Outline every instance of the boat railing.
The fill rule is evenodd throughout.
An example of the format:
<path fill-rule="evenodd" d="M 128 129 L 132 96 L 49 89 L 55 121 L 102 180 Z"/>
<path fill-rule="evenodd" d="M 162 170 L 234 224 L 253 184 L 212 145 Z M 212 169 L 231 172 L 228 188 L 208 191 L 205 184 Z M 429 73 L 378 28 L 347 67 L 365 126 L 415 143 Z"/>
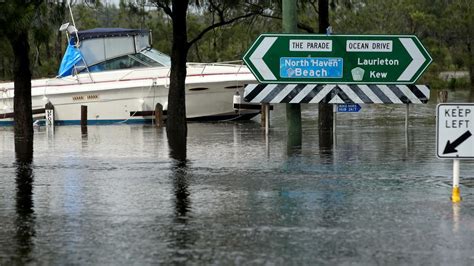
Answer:
<path fill-rule="evenodd" d="M 214 62 L 212 63 L 204 63 L 188 62 L 187 65 L 188 66 L 203 67 L 201 74 L 202 75 L 209 74 L 205 72 L 207 68 L 213 66 L 229 66 L 238 68 L 238 70 L 236 74 L 240 74 L 240 72 L 244 66 L 244 64 L 242 60 L 235 60 L 233 61 Z"/>
<path fill-rule="evenodd" d="M 233 67 L 237 68 L 237 72 L 234 73 L 237 74 L 245 73 L 245 74 L 249 73 L 242 60 L 237 60 L 233 61 L 229 61 L 219 62 L 208 63 L 188 62 L 186 65 L 189 67 L 202 67 L 200 75 L 211 74 L 209 67 L 216 66 L 222 66 Z M 135 68 L 131 69 L 118 78 L 117 81 L 122 81 L 126 79 L 133 73 L 142 72 L 146 72 L 150 71 L 149 68 Z M 156 78 L 163 78 L 170 79 L 171 69 L 170 67 L 167 72 L 166 76 L 161 76 Z M 246 72 L 240 72 L 244 70 Z M 169 85 L 167 82 L 165 85 Z"/>
<path fill-rule="evenodd" d="M 13 92 L 14 88 L 0 87 L 0 119 L 6 118 L 5 115 L 9 109 L 13 109 L 13 95 L 11 92 L 11 96 L 10 98 L 9 91 Z M 9 101 L 10 99 L 11 101 L 11 102 Z"/>
<path fill-rule="evenodd" d="M 139 72 L 148 72 L 151 70 L 148 68 L 133 68 L 131 69 L 115 80 L 118 81 L 123 81 L 127 79 L 131 74 Z M 169 78 L 170 76 L 170 74 L 171 68 L 169 68 L 166 76 L 158 76 L 154 78 Z M 167 68 L 169 67 L 161 67 L 163 68 Z M 159 66 L 158 68 L 160 68 Z"/>
<path fill-rule="evenodd" d="M 7 87 L 0 87 L 0 93 L 1 97 L 0 99 L 5 99 L 10 98 L 9 93 L 9 91 L 14 91 L 14 87 L 9 88 Z M 12 96 L 13 98 L 13 95 Z"/>

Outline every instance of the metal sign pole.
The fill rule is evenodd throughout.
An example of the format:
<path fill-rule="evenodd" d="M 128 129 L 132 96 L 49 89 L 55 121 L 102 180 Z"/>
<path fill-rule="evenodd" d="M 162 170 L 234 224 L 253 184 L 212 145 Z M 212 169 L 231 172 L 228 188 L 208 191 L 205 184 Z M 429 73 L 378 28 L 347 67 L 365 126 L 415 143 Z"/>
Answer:
<path fill-rule="evenodd" d="M 336 124 L 337 126 L 337 104 L 333 104 L 333 142 L 335 147 L 337 143 Z"/>
<path fill-rule="evenodd" d="M 460 195 L 460 190 L 459 186 L 460 180 L 460 160 L 458 159 L 454 159 L 453 162 L 453 186 L 452 195 L 451 199 L 453 203 L 456 203 L 461 201 L 462 199 Z"/>
<path fill-rule="evenodd" d="M 267 137 L 269 133 L 270 119 L 270 104 L 266 103 L 268 104 L 264 104 L 265 116 L 265 134 Z"/>
<path fill-rule="evenodd" d="M 408 132 L 409 120 L 409 104 L 406 104 L 406 109 L 405 124 L 405 132 Z"/>

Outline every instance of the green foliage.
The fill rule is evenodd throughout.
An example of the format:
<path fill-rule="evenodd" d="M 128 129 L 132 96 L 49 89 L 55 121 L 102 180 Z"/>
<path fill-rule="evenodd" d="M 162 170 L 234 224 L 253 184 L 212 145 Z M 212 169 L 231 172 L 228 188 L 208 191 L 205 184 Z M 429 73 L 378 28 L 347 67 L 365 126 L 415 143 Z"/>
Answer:
<path fill-rule="evenodd" d="M 245 52 L 250 46 L 259 34 L 262 33 L 262 29 L 266 32 L 275 32 L 279 31 L 281 26 L 279 22 L 269 18 L 257 17 L 256 18 L 214 29 L 197 42 L 191 49 L 188 56 L 189 61 L 212 62 L 217 62 L 241 60 Z M 188 22 L 192 22 L 188 30 L 190 35 L 195 36 L 203 28 L 199 25 L 209 25 L 212 21 L 212 16 L 201 16 L 191 13 L 188 17 Z M 198 25 L 198 20 L 202 20 Z"/>
<path fill-rule="evenodd" d="M 433 87 L 444 88 L 448 86 L 447 81 L 441 80 L 438 76 L 441 71 L 454 70 L 469 70 L 474 77 L 474 53 L 472 47 L 474 43 L 474 2 L 467 0 L 454 0 L 450 1 L 440 0 L 397 0 L 389 1 L 367 0 L 353 1 L 357 7 L 340 9 L 338 16 L 332 15 L 333 24 L 337 33 L 356 34 L 413 34 L 419 37 L 433 58 L 433 62 L 420 82 L 430 83 Z"/>
<path fill-rule="evenodd" d="M 14 72 L 13 71 L 14 58 L 12 46 L 21 34 L 26 34 L 30 32 L 36 33 L 33 28 L 36 20 L 40 15 L 40 8 L 42 1 L 37 0 L 35 1 L 30 1 L 26 2 L 20 1 L 6 1 L 0 2 L 0 8 L 3 12 L 0 12 L 0 37 L 0 80 L 13 79 Z M 40 33 L 36 36 L 40 37 Z"/>
<path fill-rule="evenodd" d="M 467 0 L 392 0 L 388 1 L 372 0 L 331 0 L 330 20 L 335 34 L 414 34 L 418 36 L 431 54 L 434 61 L 420 82 L 427 82 L 436 87 L 446 88 L 450 85 L 438 77 L 441 71 L 456 71 L 463 70 L 474 71 L 474 2 Z M 245 52 L 258 35 L 265 32 L 281 32 L 281 1 L 260 0 L 250 1 L 227 0 L 223 1 L 202 1 L 190 1 L 188 16 L 188 36 L 190 40 L 197 36 L 208 26 L 219 21 L 221 15 L 228 17 L 240 15 L 250 11 L 259 9 L 264 10 L 263 16 L 254 17 L 211 30 L 191 46 L 188 56 L 188 61 L 210 62 L 240 60 Z M 66 40 L 57 30 L 60 25 L 70 20 L 64 1 L 36 1 L 42 4 L 36 9 L 32 6 L 16 7 L 11 0 L 1 4 L 0 23 L 0 36 L 5 36 L 19 27 L 31 26 L 30 34 L 32 47 L 31 51 L 32 65 L 34 77 L 51 76 L 55 75 L 59 64 L 59 57 L 63 52 Z M 155 5 L 146 5 L 144 0 L 121 0 L 117 6 L 111 5 L 106 1 L 96 1 L 91 4 L 77 1 L 73 8 L 78 30 L 99 27 L 145 28 L 153 31 L 153 46 L 159 50 L 171 54 L 172 27 L 171 20 L 166 13 Z M 318 31 L 318 0 L 298 0 L 298 22 L 307 27 L 300 32 Z M 11 79 L 12 52 L 5 37 L 0 37 L 0 79 Z M 166 5 L 171 1 L 161 0 L 152 0 Z M 460 87 L 458 79 L 455 85 Z"/>
<path fill-rule="evenodd" d="M 0 36 L 0 80 L 12 80 L 13 78 L 13 73 L 12 69 L 13 61 L 13 52 L 8 40 L 6 36 Z"/>

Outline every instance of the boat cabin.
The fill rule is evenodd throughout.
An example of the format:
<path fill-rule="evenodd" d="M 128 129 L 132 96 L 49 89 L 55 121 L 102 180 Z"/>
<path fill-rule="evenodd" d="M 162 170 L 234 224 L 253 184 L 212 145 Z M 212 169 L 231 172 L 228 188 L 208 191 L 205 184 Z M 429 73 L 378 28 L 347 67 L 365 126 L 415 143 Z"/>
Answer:
<path fill-rule="evenodd" d="M 146 30 L 129 29 L 119 28 L 98 28 L 94 29 L 75 32 L 70 35 L 68 46 L 62 60 L 59 71 L 58 77 L 63 77 L 76 74 L 87 71 L 94 72 L 132 68 L 157 67 L 169 67 L 171 64 L 170 57 L 152 48 L 151 49 L 150 32 Z"/>

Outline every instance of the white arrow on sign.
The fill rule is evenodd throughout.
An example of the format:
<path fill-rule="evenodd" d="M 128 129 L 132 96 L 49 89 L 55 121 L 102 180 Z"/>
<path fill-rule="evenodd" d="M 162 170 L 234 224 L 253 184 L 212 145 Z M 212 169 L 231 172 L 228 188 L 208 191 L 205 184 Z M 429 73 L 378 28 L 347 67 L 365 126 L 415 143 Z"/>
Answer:
<path fill-rule="evenodd" d="M 276 78 L 271 71 L 267 65 L 263 60 L 264 56 L 274 43 L 277 39 L 277 37 L 265 37 L 263 40 L 249 58 L 249 59 L 263 78 L 266 80 L 276 80 Z"/>
<path fill-rule="evenodd" d="M 408 38 L 399 38 L 400 41 L 407 51 L 412 58 L 412 61 L 398 79 L 398 81 L 408 81 L 412 79 L 415 74 L 420 68 L 426 60 L 426 59 L 420 51 L 412 39 Z"/>

